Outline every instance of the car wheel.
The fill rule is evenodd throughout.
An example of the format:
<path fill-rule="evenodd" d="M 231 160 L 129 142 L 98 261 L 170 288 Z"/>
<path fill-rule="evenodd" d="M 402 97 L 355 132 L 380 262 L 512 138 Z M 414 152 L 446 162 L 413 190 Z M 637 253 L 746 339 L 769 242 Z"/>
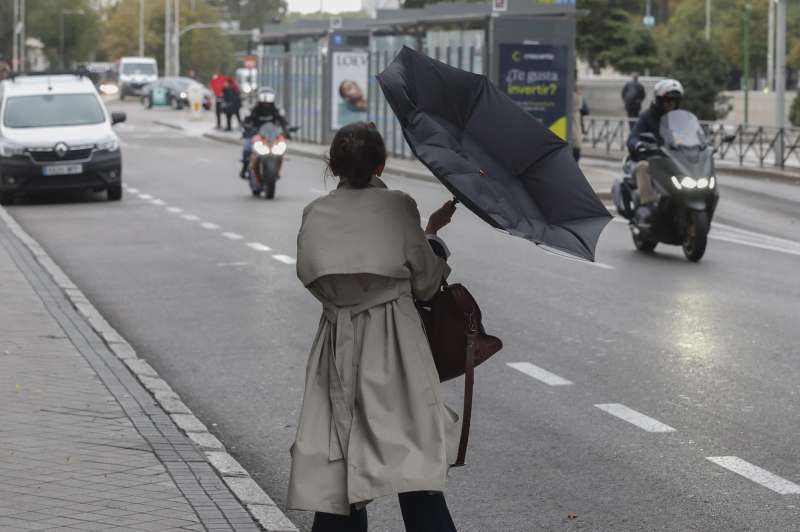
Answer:
<path fill-rule="evenodd" d="M 0 194 L 0 205 L 5 206 L 11 205 L 14 201 L 14 197 L 13 193 L 9 192 L 3 192 L 1 193 Z"/>
<path fill-rule="evenodd" d="M 117 185 L 112 185 L 108 187 L 107 192 L 107 200 L 112 201 L 117 201 L 121 200 L 123 193 L 121 184 L 115 184 Z"/>

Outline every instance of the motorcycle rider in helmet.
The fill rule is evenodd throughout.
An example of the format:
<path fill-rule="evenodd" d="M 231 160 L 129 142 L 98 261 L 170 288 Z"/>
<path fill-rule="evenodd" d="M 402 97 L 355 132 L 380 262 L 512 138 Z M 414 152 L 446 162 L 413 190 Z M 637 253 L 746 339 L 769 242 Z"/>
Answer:
<path fill-rule="evenodd" d="M 240 177 L 244 179 L 247 177 L 247 172 L 252 151 L 252 140 L 253 134 L 259 130 L 266 122 L 273 122 L 279 124 L 283 130 L 284 135 L 287 139 L 291 138 L 288 129 L 288 122 L 275 103 L 276 97 L 274 90 L 266 86 L 258 91 L 256 104 L 244 121 L 246 126 L 250 128 L 250 133 L 245 133 L 245 139 L 242 156 L 242 167 L 240 171 Z"/>
<path fill-rule="evenodd" d="M 631 131 L 627 144 L 631 159 L 636 162 L 634 173 L 640 197 L 640 205 L 636 213 L 638 220 L 643 223 L 648 223 L 654 211 L 655 203 L 658 198 L 652 183 L 649 171 L 649 164 L 647 160 L 646 146 L 651 143 L 641 138 L 642 133 L 650 133 L 660 142 L 660 121 L 662 116 L 669 112 L 680 108 L 682 98 L 684 94 L 684 89 L 681 83 L 674 79 L 665 79 L 658 82 L 654 88 L 654 101 L 648 109 L 641 113 L 635 125 Z"/>

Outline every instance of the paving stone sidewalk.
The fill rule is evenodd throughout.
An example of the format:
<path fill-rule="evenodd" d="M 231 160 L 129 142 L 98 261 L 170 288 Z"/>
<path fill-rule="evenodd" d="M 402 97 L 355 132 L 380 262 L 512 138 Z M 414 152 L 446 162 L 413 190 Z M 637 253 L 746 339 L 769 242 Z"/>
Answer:
<path fill-rule="evenodd" d="M 31 253 L 0 219 L 0 531 L 34 530 L 135 531 L 235 530 L 254 531 L 261 530 L 208 463 L 204 454 L 188 439 L 76 311 Z"/>

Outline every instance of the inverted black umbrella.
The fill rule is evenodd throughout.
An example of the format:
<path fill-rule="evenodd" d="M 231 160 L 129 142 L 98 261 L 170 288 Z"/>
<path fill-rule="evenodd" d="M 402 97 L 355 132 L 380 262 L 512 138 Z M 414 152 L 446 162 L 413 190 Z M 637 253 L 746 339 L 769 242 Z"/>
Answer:
<path fill-rule="evenodd" d="M 377 78 L 385 96 L 399 120 L 405 137 L 414 154 L 451 192 L 455 197 L 493 227 L 593 262 L 597 239 L 611 217 L 592 189 L 574 159 L 570 147 L 504 94 L 485 77 L 455 68 L 404 47 L 395 59 Z"/>

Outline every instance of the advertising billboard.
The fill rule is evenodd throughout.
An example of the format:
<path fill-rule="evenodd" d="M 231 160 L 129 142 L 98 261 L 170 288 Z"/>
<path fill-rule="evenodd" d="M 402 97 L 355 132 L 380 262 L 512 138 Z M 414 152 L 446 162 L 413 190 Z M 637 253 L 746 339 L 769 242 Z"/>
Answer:
<path fill-rule="evenodd" d="M 332 56 L 332 94 L 331 119 L 332 129 L 336 130 L 349 123 L 366 120 L 368 107 L 367 97 L 368 83 L 368 53 L 364 51 L 333 51 Z"/>
<path fill-rule="evenodd" d="M 568 118 L 567 103 L 568 77 L 567 79 L 568 46 L 536 44 L 500 44 L 500 69 L 498 81 L 502 91 L 562 139 L 566 140 Z"/>

